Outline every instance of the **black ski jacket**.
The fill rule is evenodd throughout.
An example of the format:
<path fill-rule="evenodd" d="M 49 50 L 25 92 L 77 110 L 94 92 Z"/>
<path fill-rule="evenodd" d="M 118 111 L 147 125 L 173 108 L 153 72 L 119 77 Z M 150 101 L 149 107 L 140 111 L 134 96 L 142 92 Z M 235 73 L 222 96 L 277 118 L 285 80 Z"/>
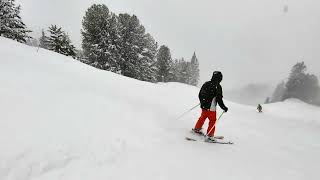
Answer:
<path fill-rule="evenodd" d="M 199 94 L 199 98 L 201 106 L 202 109 L 214 111 L 217 109 L 215 109 L 217 104 L 218 103 L 221 108 L 221 109 L 225 110 L 226 108 L 226 107 L 223 101 L 223 95 L 222 88 L 220 84 L 211 80 L 203 84 L 203 85 L 200 90 Z"/>

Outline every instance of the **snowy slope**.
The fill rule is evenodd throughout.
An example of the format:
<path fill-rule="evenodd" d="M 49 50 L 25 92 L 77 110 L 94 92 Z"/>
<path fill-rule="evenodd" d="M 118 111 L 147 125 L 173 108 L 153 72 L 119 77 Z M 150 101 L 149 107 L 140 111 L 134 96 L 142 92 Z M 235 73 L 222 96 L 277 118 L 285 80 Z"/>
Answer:
<path fill-rule="evenodd" d="M 230 110 L 217 125 L 217 135 L 223 135 L 234 141 L 235 145 L 220 145 L 185 141 L 184 137 L 193 126 L 199 114 L 199 109 L 193 111 L 180 120 L 175 119 L 185 111 L 197 104 L 197 88 L 176 83 L 160 84 L 146 83 L 92 68 L 70 58 L 45 50 L 26 46 L 10 40 L 0 37 L 0 179 L 9 180 L 31 179 L 36 180 L 108 180 L 119 179 L 142 180 L 182 179 L 186 180 L 203 179 L 236 180 L 277 179 L 308 179 L 315 180 L 319 178 L 318 172 L 320 157 L 320 108 L 308 105 L 296 100 L 291 100 L 281 103 L 264 105 L 264 113 L 260 114 L 255 111 L 255 107 L 241 105 L 227 101 Z"/>

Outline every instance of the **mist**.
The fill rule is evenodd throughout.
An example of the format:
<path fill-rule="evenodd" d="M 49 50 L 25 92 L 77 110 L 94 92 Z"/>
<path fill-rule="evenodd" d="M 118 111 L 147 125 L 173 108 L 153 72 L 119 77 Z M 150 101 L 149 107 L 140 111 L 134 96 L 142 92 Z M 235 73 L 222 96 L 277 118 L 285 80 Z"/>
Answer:
<path fill-rule="evenodd" d="M 22 18 L 29 28 L 34 31 L 33 36 L 39 36 L 40 32 L 52 24 L 57 24 L 67 31 L 75 45 L 79 48 L 81 47 L 81 22 L 87 8 L 94 3 L 104 3 L 116 14 L 125 12 L 137 15 L 147 30 L 153 35 L 160 45 L 165 44 L 171 49 L 172 57 L 190 59 L 195 50 L 200 62 L 200 76 L 201 80 L 199 86 L 204 82 L 210 79 L 213 71 L 220 70 L 224 75 L 223 86 L 231 100 L 243 93 L 242 89 L 246 89 L 252 84 L 259 84 L 265 88 L 261 93 L 259 89 L 251 88 L 257 94 L 239 101 L 251 104 L 251 101 L 257 98 L 264 99 L 265 94 L 271 93 L 273 88 L 282 80 L 287 78 L 291 67 L 298 61 L 304 61 L 308 67 L 308 71 L 319 77 L 320 73 L 320 33 L 320 2 L 316 0 L 240 0 L 230 0 L 226 1 L 212 0 L 191 1 L 175 0 L 152 1 L 148 0 L 95 0 L 70 0 L 66 1 L 62 0 L 16 0 L 22 7 Z"/>

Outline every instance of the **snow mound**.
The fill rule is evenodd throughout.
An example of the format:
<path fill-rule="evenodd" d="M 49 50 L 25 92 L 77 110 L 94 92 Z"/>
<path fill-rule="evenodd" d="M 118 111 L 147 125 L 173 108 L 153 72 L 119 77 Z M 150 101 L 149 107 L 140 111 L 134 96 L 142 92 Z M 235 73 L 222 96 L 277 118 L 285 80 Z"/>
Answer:
<path fill-rule="evenodd" d="M 198 88 L 177 83 L 157 84 L 143 82 L 93 68 L 68 57 L 42 49 L 31 47 L 0 37 L 0 170 L 0 179 L 9 180 L 31 179 L 36 180 L 59 180 L 152 179 L 232 179 L 242 180 L 269 179 L 278 180 L 287 179 L 318 179 L 318 169 L 320 142 L 319 108 L 302 103 L 289 101 L 274 104 L 264 105 L 264 113 L 256 113 L 255 107 L 226 102 L 230 110 L 217 124 L 217 135 L 223 135 L 228 139 L 234 141 L 235 145 L 220 145 L 185 141 L 184 136 L 188 135 L 199 115 L 198 108 L 177 121 L 177 117 L 198 103 Z"/>

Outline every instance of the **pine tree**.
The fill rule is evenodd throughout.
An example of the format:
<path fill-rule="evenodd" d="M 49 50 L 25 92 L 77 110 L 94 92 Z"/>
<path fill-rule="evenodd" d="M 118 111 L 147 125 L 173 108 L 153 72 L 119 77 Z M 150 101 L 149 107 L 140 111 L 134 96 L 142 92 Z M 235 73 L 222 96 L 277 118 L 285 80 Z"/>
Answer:
<path fill-rule="evenodd" d="M 45 34 L 44 30 L 42 30 L 42 35 L 39 40 L 39 47 L 46 49 L 48 49 L 49 48 L 48 43 L 48 38 Z"/>
<path fill-rule="evenodd" d="M 181 60 L 175 59 L 172 63 L 171 69 L 172 75 L 172 77 L 170 77 L 170 81 L 176 82 L 180 82 L 180 63 L 179 61 Z"/>
<path fill-rule="evenodd" d="M 192 67 L 191 62 L 186 62 L 185 71 L 185 79 L 186 79 L 184 83 L 189 84 L 190 86 L 192 79 Z"/>
<path fill-rule="evenodd" d="M 290 98 L 299 98 L 300 96 L 301 91 L 303 91 L 304 75 L 305 75 L 306 67 L 303 61 L 300 63 L 295 64 L 292 69 L 287 83 L 286 84 L 286 88 L 287 90 L 284 95 L 283 100 Z"/>
<path fill-rule="evenodd" d="M 83 25 L 82 35 L 83 39 L 82 45 L 85 55 L 88 59 L 89 63 L 94 66 L 105 70 L 109 70 L 120 74 L 129 77 L 145 81 L 156 82 L 156 72 L 155 59 L 158 47 L 157 44 L 151 35 L 146 33 L 144 26 L 140 22 L 137 16 L 125 13 L 118 16 L 110 12 L 108 8 L 104 5 L 97 5 L 95 4 L 88 9 L 82 23 Z"/>
<path fill-rule="evenodd" d="M 188 84 L 189 80 L 189 75 L 190 73 L 188 65 L 189 67 L 189 65 L 187 61 L 186 62 L 184 58 L 182 58 L 179 62 L 179 69 L 180 73 L 179 78 L 179 82 L 183 83 Z"/>
<path fill-rule="evenodd" d="M 140 65 L 139 68 L 140 73 L 139 74 L 140 77 L 138 79 L 145 81 L 154 82 L 158 81 L 157 80 L 157 69 L 155 65 L 156 61 L 156 56 L 158 48 L 158 46 L 153 37 L 149 34 L 145 34 L 143 40 L 144 43 L 143 46 L 144 47 L 139 58 Z"/>
<path fill-rule="evenodd" d="M 305 81 L 304 85 L 305 87 L 303 93 L 302 91 L 302 96 L 305 97 L 305 101 L 308 103 L 313 104 L 317 104 L 317 99 L 318 93 L 320 90 L 318 78 L 315 75 L 311 74 L 306 74 L 305 77 Z"/>
<path fill-rule="evenodd" d="M 49 50 L 51 50 L 64 55 L 69 56 L 75 57 L 76 53 L 75 52 L 75 48 L 71 43 L 71 41 L 68 35 L 63 31 L 61 27 L 57 27 L 56 25 L 51 25 L 48 31 L 50 35 L 45 42 L 47 45 Z"/>
<path fill-rule="evenodd" d="M 307 68 L 303 61 L 293 66 L 288 80 L 286 84 L 286 92 L 284 93 L 283 100 L 290 98 L 297 98 L 305 102 L 309 103 L 313 103 L 316 98 L 317 94 L 319 90 L 320 89 L 318 80 L 316 76 L 315 75 L 307 74 L 306 73 Z"/>
<path fill-rule="evenodd" d="M 142 63 L 140 61 L 141 55 L 144 49 L 144 42 L 145 28 L 140 24 L 139 20 L 135 15 L 131 16 L 128 14 L 120 14 L 118 18 L 119 20 L 119 31 L 121 39 L 120 43 L 121 51 L 120 49 L 121 55 L 121 64 L 120 62 L 121 70 L 121 74 L 125 76 L 135 78 L 139 77 L 139 68 Z"/>
<path fill-rule="evenodd" d="M 170 73 L 171 75 L 170 69 L 171 71 L 172 62 L 170 50 L 167 46 L 163 45 L 162 45 L 159 50 L 158 54 L 157 55 L 157 65 L 158 71 L 157 76 L 158 82 L 167 82 L 169 81 Z"/>
<path fill-rule="evenodd" d="M 314 104 L 320 106 L 320 90 L 319 88 L 316 99 Z"/>
<path fill-rule="evenodd" d="M 195 86 L 197 86 L 199 81 L 200 75 L 199 64 L 198 60 L 196 56 L 196 55 L 195 51 L 194 53 L 191 60 L 190 67 L 190 79 L 188 83 L 189 84 Z"/>
<path fill-rule="evenodd" d="M 283 97 L 286 90 L 286 83 L 283 81 L 279 83 L 275 89 L 271 97 L 270 102 L 278 102 L 283 100 Z"/>
<path fill-rule="evenodd" d="M 62 51 L 63 41 L 63 32 L 61 28 L 62 27 L 58 27 L 55 25 L 51 25 L 48 30 L 48 31 L 50 35 L 47 42 L 48 44 L 48 49 L 58 53 L 61 53 L 62 55 L 63 49 Z"/>
<path fill-rule="evenodd" d="M 60 54 L 63 54 L 67 56 L 72 56 L 74 59 L 76 56 L 76 51 L 75 46 L 71 44 L 71 39 L 70 41 L 69 35 L 64 32 L 62 36 L 62 53 Z"/>
<path fill-rule="evenodd" d="M 148 33 L 146 33 L 144 26 L 140 22 L 137 16 L 126 14 L 119 14 L 118 18 L 119 26 L 118 24 L 119 29 L 120 43 L 119 43 L 121 58 L 120 63 L 121 74 L 125 76 L 145 81 L 156 82 L 156 74 L 155 59 L 158 47 L 153 37 Z"/>
<path fill-rule="evenodd" d="M 16 6 L 15 4 L 15 0 L 1 0 L 0 3 L 0 36 L 1 36 L 15 40 L 19 42 L 21 42 L 25 43 L 28 38 L 31 38 L 26 34 L 32 31 L 27 29 L 20 16 L 20 9 L 21 9 L 20 5 Z"/>
<path fill-rule="evenodd" d="M 186 62 L 183 57 L 179 60 L 175 60 L 172 64 L 171 69 L 170 67 L 170 72 L 173 72 L 168 74 L 170 74 L 169 79 L 169 81 L 179 82 L 182 83 L 189 84 L 189 83 L 191 80 L 191 62 Z"/>
<path fill-rule="evenodd" d="M 114 72 L 121 73 L 119 62 L 121 58 L 119 50 L 120 39 L 118 29 L 118 25 L 117 18 L 115 14 L 110 12 L 106 5 L 100 4 L 94 4 L 87 10 L 82 22 L 83 29 L 82 30 L 82 47 L 84 51 L 85 56 L 87 57 L 90 64 L 98 68 Z"/>

